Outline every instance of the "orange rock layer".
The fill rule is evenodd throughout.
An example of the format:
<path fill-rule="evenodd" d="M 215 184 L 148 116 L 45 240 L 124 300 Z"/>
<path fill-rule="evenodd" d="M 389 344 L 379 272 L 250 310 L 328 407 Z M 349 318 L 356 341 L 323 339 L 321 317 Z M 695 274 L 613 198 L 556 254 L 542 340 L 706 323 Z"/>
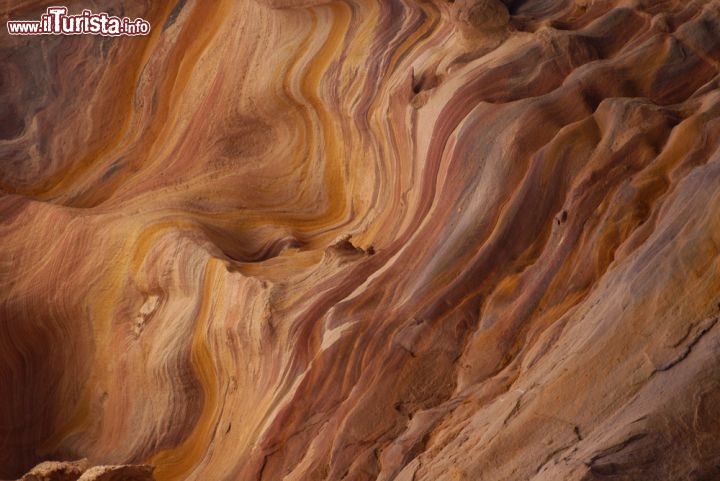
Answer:
<path fill-rule="evenodd" d="M 153 25 L 149 37 L 0 35 L 0 478 L 17 478 L 42 461 L 88 460 L 86 465 L 152 465 L 156 480 L 485 480 L 720 480 L 720 0 L 191 0 L 167 1 L 77 0 L 69 8 L 144 18 Z M 2 0 L 2 20 L 37 19 L 55 1 Z"/>

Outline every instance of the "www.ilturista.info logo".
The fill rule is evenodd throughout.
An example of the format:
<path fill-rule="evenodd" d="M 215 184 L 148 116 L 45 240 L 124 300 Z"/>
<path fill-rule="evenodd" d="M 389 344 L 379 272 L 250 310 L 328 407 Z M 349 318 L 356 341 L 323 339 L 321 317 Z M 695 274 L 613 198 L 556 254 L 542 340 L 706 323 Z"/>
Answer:
<path fill-rule="evenodd" d="M 67 7 L 49 7 L 46 14 L 41 15 L 41 21 L 7 21 L 8 32 L 12 35 L 46 35 L 50 34 L 61 35 L 91 34 L 104 36 L 139 35 L 148 35 L 152 26 L 148 22 L 140 18 L 133 20 L 126 17 L 122 18 L 110 16 L 106 13 L 94 14 L 89 10 L 84 10 L 78 15 L 68 15 Z"/>

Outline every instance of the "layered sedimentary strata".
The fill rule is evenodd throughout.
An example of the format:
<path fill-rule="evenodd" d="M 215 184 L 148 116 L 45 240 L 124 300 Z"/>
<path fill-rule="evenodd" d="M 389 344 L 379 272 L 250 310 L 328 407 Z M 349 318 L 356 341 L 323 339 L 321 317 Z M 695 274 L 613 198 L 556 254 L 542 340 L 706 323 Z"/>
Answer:
<path fill-rule="evenodd" d="M 69 7 L 149 20 L 150 36 L 1 36 L 0 53 L 0 478 L 17 479 L 40 462 L 88 459 L 77 475 L 116 480 L 109 465 L 163 480 L 661 480 L 711 480 L 720 475 L 720 0 L 275 0 L 77 1 Z M 0 1 L 2 19 L 37 19 L 55 1 Z"/>

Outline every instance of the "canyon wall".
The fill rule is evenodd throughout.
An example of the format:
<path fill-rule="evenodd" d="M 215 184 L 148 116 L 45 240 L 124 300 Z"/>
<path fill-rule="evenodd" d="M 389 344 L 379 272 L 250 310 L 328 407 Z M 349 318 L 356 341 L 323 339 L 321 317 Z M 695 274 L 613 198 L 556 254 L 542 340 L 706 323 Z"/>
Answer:
<path fill-rule="evenodd" d="M 82 461 L 86 466 L 151 465 L 156 480 L 540 481 L 609 479 L 663 481 L 720 479 L 720 20 L 719 0 L 173 0 L 78 0 L 68 7 L 144 19 L 153 26 L 148 36 L 0 36 L 0 478 L 17 479 L 41 461 Z M 0 0 L 2 20 L 38 19 L 54 1 Z"/>

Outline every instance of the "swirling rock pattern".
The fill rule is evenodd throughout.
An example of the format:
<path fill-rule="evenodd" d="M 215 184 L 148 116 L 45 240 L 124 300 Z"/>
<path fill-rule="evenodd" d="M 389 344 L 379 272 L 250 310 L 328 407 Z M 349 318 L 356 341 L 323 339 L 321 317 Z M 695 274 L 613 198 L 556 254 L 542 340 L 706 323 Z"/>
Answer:
<path fill-rule="evenodd" d="M 148 464 L 158 480 L 592 480 L 707 480 L 720 478 L 720 75 L 720 0 L 270 0 L 164 1 L 79 0 L 71 6 L 146 18 L 154 28 L 147 37 L 44 36 L 0 38 L 0 219 L 0 478 L 16 478 L 41 461 L 87 458 L 90 465 Z M 2 19 L 36 19 L 52 1 L 1 1 Z"/>

